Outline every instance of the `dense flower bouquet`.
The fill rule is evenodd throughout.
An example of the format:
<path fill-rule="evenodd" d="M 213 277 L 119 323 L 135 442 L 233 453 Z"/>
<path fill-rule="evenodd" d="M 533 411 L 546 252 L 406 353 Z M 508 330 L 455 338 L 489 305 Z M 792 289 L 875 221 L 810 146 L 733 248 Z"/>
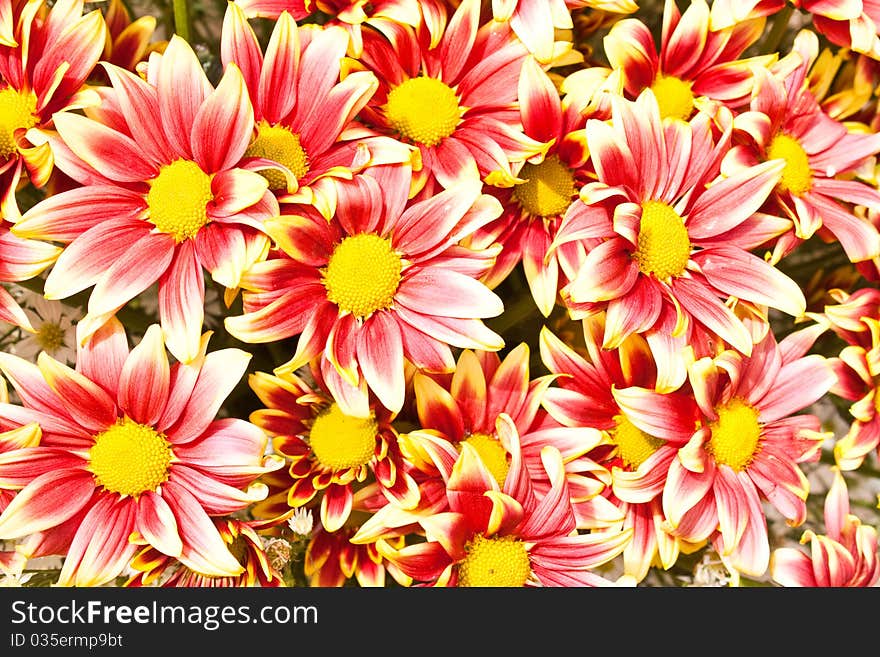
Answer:
<path fill-rule="evenodd" d="M 877 586 L 880 433 L 880 168 L 880 7 L 866 0 L 691 0 L 351 0 L 101 0 L 0 0 L 0 318 L 4 326 L 0 356 L 0 566 L 6 585 L 182 587 L 669 586 Z"/>

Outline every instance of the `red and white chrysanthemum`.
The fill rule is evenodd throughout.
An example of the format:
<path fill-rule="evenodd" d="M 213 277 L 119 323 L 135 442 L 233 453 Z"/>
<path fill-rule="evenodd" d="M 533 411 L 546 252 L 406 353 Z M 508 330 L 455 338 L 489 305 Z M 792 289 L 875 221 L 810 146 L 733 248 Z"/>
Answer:
<path fill-rule="evenodd" d="M 562 216 L 576 199 L 579 189 L 593 177 L 583 129 L 588 117 L 598 117 L 608 104 L 597 100 L 611 82 L 602 74 L 578 76 L 577 92 L 561 97 L 551 78 L 530 56 L 521 69 L 518 94 L 521 119 L 525 135 L 548 145 L 545 153 L 515 165 L 516 178 L 510 181 L 494 180 L 499 186 L 486 188 L 501 201 L 504 211 L 497 220 L 476 231 L 467 244 L 484 247 L 496 242 L 503 247 L 492 269 L 484 279 L 487 285 L 495 289 L 521 261 L 533 299 L 544 316 L 549 316 L 557 301 L 558 289 L 565 281 L 558 262 L 568 246 L 553 251 L 549 250 Z"/>
<path fill-rule="evenodd" d="M 502 489 L 473 446 L 467 443 L 461 444 L 461 452 L 446 476 L 446 494 L 449 511 L 412 516 L 425 534 L 425 540 L 397 549 L 381 539 L 376 543 L 380 554 L 413 579 L 416 586 L 486 587 L 578 586 L 612 586 L 616 584 L 591 570 L 616 558 L 632 538 L 631 529 L 578 533 L 562 456 L 557 448 L 548 445 L 542 449 L 542 466 L 551 486 L 542 497 L 536 494 L 530 475 L 522 460 L 516 428 L 509 416 L 501 414 L 495 430 L 511 455 L 510 467 Z M 619 584 L 632 585 L 631 578 L 623 578 Z"/>
<path fill-rule="evenodd" d="M 153 52 L 147 80 L 110 64 L 104 65 L 114 86 L 92 118 L 71 113 L 55 114 L 56 135 L 46 135 L 55 153 L 56 166 L 82 186 L 49 197 L 28 210 L 12 230 L 19 235 L 64 243 L 65 247 L 46 279 L 44 291 L 48 299 L 66 298 L 92 286 L 87 315 L 78 323 L 79 339 L 85 339 L 130 300 L 158 281 L 160 319 L 170 352 L 182 362 L 197 356 L 204 316 L 204 268 L 217 283 L 234 290 L 246 266 L 266 255 L 270 240 L 261 230 L 262 220 L 278 214 L 278 205 L 263 175 L 237 167 L 251 140 L 255 120 L 243 78 L 237 66 L 229 65 L 216 89 L 211 86 L 193 49 L 176 35 L 161 56 Z"/>
<path fill-rule="evenodd" d="M 771 331 L 756 343 L 750 358 L 730 349 L 713 358 L 705 357 L 694 362 L 689 371 L 689 379 L 702 419 L 688 443 L 679 449 L 669 467 L 662 493 L 662 508 L 670 531 L 695 544 L 708 539 L 729 568 L 750 576 L 762 576 L 768 568 L 770 550 L 764 501 L 770 504 L 792 527 L 804 523 L 809 484 L 798 464 L 818 460 L 821 445 L 831 435 L 822 433 L 818 416 L 799 412 L 826 394 L 836 378 L 827 360 L 818 354 L 804 355 L 824 328 L 818 325 L 795 331 L 778 344 Z M 666 419 L 656 393 L 639 387 L 619 391 L 616 397 L 634 423 L 651 435 L 664 426 Z"/>
<path fill-rule="evenodd" d="M 518 78 L 527 50 L 508 28 L 497 22 L 480 23 L 481 0 L 462 0 L 436 44 L 424 22 L 416 29 L 395 23 L 383 31 L 364 32 L 364 49 L 359 61 L 362 67 L 375 73 L 380 86 L 359 117 L 365 125 L 419 147 L 422 166 L 415 181 L 419 190 L 430 182 L 430 194 L 436 181 L 443 189 L 463 180 L 485 177 L 490 174 L 512 177 L 511 162 L 524 160 L 541 152 L 545 146 L 523 134 L 516 102 Z"/>
<path fill-rule="evenodd" d="M 245 371 L 251 355 L 235 348 L 206 353 L 210 334 L 204 334 L 198 355 L 190 362 L 170 365 L 159 326 L 152 324 L 139 344 L 129 351 L 125 329 L 112 317 L 79 350 L 75 371 L 42 353 L 36 365 L 9 354 L 0 354 L 0 367 L 19 395 L 22 405 L 0 404 L 0 428 L 7 429 L 37 423 L 42 433 L 39 445 L 13 450 L 0 455 L 0 486 L 17 493 L 0 516 L 0 539 L 26 539 L 27 556 L 65 555 L 58 585 L 99 586 L 122 574 L 139 546 L 129 539 L 134 531 L 153 547 L 205 576 L 238 576 L 244 569 L 231 553 L 211 518 L 241 511 L 267 494 L 266 486 L 254 483 L 257 476 L 283 465 L 281 458 L 264 456 L 268 439 L 259 427 L 238 418 L 215 419 L 216 414 Z"/>
<path fill-rule="evenodd" d="M 341 587 L 353 580 L 363 588 L 380 588 L 388 585 L 387 576 L 391 576 L 396 583 L 402 586 L 410 586 L 413 580 L 380 554 L 375 543 L 356 544 L 351 541 L 359 527 L 346 527 L 332 533 L 320 528 L 316 530 L 307 547 L 304 563 L 304 572 L 311 587 Z M 389 544 L 395 547 L 404 547 L 404 537 L 389 540 Z"/>
<path fill-rule="evenodd" d="M 871 186 L 853 178 L 853 174 L 861 165 L 880 151 L 880 134 L 855 131 L 827 115 L 809 89 L 807 75 L 818 54 L 818 41 L 814 33 L 805 30 L 798 33 L 793 50 L 800 56 L 802 64 L 782 79 L 766 71 L 756 71 L 758 78 L 750 109 L 737 116 L 734 122 L 736 143 L 725 157 L 721 167 L 726 174 L 737 175 L 741 170 L 769 160 L 781 160 L 785 166 L 764 210 L 791 221 L 790 229 L 777 238 L 775 261 L 815 234 L 838 241 L 851 261 L 857 263 L 877 257 L 880 252 L 880 233 L 869 220 L 854 213 L 854 205 L 880 210 L 880 192 Z"/>
<path fill-rule="evenodd" d="M 422 201 L 406 203 L 411 181 L 408 166 L 375 167 L 340 186 L 336 214 L 331 222 L 306 205 L 266 223 L 266 228 L 278 245 L 278 256 L 256 264 L 241 279 L 244 315 L 226 318 L 225 326 L 232 335 L 245 342 L 263 343 L 299 335 L 295 355 L 274 373 L 292 372 L 320 355 L 322 377 L 337 402 L 349 416 L 364 413 L 363 399 L 369 388 L 390 411 L 399 412 L 404 402 L 406 363 L 432 371 L 451 371 L 454 363 L 450 346 L 498 350 L 504 345 L 502 339 L 481 321 L 503 312 L 502 300 L 479 281 L 497 254 L 497 249 L 471 250 L 458 245 L 461 238 L 500 215 L 499 201 L 484 193 L 478 179 L 462 183 Z"/>
<path fill-rule="evenodd" d="M 659 54 L 650 27 L 637 18 L 628 18 L 615 23 L 603 40 L 604 49 L 612 68 L 622 70 L 625 92 L 634 99 L 646 88 L 651 88 L 658 100 L 661 116 L 689 119 L 695 110 L 708 101 L 717 101 L 734 108 L 747 104 L 750 99 L 754 80 L 752 67 L 770 65 L 776 58 L 776 54 L 738 59 L 762 35 L 765 19 L 759 18 L 743 21 L 724 29 L 714 30 L 710 28 L 710 8 L 704 0 L 693 0 L 682 14 L 674 0 L 665 0 Z"/>
<path fill-rule="evenodd" d="M 575 319 L 607 310 L 603 346 L 612 349 L 633 333 L 644 333 L 661 369 L 661 387 L 678 387 L 685 378 L 684 366 L 673 362 L 686 344 L 696 345 L 699 332 L 717 335 L 730 346 L 748 355 L 753 341 L 741 319 L 727 303 L 732 297 L 752 305 L 759 316 L 766 305 L 799 317 L 805 310 L 804 294 L 794 281 L 749 250 L 786 229 L 787 221 L 755 214 L 778 180 L 784 164 L 780 161 L 765 162 L 726 178 L 719 175 L 719 163 L 730 141 L 729 111 L 722 106 L 718 118 L 726 128 L 716 141 L 712 118 L 700 111 L 689 123 L 678 119 L 661 119 L 653 92 L 646 88 L 635 102 L 613 97 L 612 125 L 592 118 L 586 123 L 587 143 L 599 182 L 586 184 L 562 220 L 553 246 L 580 243 L 586 254 L 578 264 L 560 261 L 570 281 L 560 292 Z"/>
<path fill-rule="evenodd" d="M 847 343 L 838 356 L 828 359 L 838 378 L 829 392 L 852 403 L 848 410 L 852 418 L 848 431 L 834 443 L 835 464 L 843 471 L 857 470 L 871 453 L 876 453 L 880 458 L 880 391 L 876 385 L 880 374 L 880 291 L 875 288 L 862 288 L 850 294 L 838 289 L 831 291 L 839 303 L 827 306 L 818 321 L 827 321 L 829 328 Z"/>
<path fill-rule="evenodd" d="M 266 407 L 250 413 L 250 421 L 264 430 L 272 439 L 273 451 L 286 459 L 291 480 L 287 501 L 291 508 L 307 506 L 320 497 L 320 523 L 328 533 L 337 531 L 347 522 L 352 511 L 354 492 L 370 479 L 378 483 L 383 492 L 398 505 L 409 509 L 417 504 L 419 495 L 416 483 L 409 475 L 397 443 L 397 433 L 391 424 L 395 416 L 380 404 L 374 402 L 363 414 L 356 416 L 346 414 L 322 385 L 320 373 L 316 365 L 310 373 L 317 383 L 314 387 L 292 372 L 274 376 L 264 372 L 257 372 L 249 376 L 249 385 Z"/>
<path fill-rule="evenodd" d="M 334 177 L 350 179 L 353 173 L 371 165 L 410 161 L 412 149 L 389 137 L 365 134 L 361 128 L 354 131 L 355 138 L 344 137 L 352 127 L 352 120 L 376 91 L 378 83 L 374 74 L 363 71 L 352 73 L 339 80 L 342 63 L 348 43 L 348 34 L 340 27 L 299 26 L 287 12 L 282 13 L 275 23 L 264 53 L 256 34 L 237 3 L 229 2 L 225 16 L 221 38 L 221 58 L 224 65 L 234 64 L 241 70 L 254 110 L 254 137 L 244 154 L 245 158 L 260 158 L 280 163 L 287 170 L 270 169 L 262 171 L 280 202 L 312 203 L 329 219 L 335 210 L 336 200 Z M 250 162 L 249 168 L 256 169 L 259 165 Z"/>
<path fill-rule="evenodd" d="M 817 534 L 811 530 L 806 530 L 800 540 L 801 544 L 810 546 L 809 554 L 795 548 L 785 547 L 774 550 L 769 566 L 771 579 L 779 585 L 787 587 L 874 587 L 880 580 L 880 559 L 878 555 L 878 536 L 876 528 L 865 524 L 856 516 L 850 513 L 850 503 L 846 482 L 839 468 L 832 467 L 833 481 L 826 495 L 824 507 L 825 534 Z"/>
<path fill-rule="evenodd" d="M 637 334 L 631 335 L 615 350 L 601 349 L 604 317 L 600 315 L 582 321 L 586 357 L 544 327 L 540 337 L 541 356 L 546 368 L 557 375 L 555 383 L 544 395 L 543 405 L 553 417 L 567 427 L 595 427 L 605 433 L 606 439 L 589 454 L 610 471 L 606 497 L 620 509 L 624 527 L 633 528 L 633 539 L 623 552 L 625 572 L 641 582 L 646 576 L 650 567 L 656 563 L 667 569 L 677 562 L 682 547 L 680 539 L 666 530 L 661 502 L 661 496 L 670 465 L 678 451 L 691 437 L 697 417 L 696 408 L 688 390 L 681 389 L 654 396 L 650 400 L 634 399 L 633 404 L 649 401 L 634 416 L 655 414 L 657 419 L 650 433 L 636 424 L 617 400 L 616 393 L 633 388 L 656 390 L 657 368 L 643 338 Z"/>
<path fill-rule="evenodd" d="M 0 11 L 0 214 L 13 222 L 20 214 L 15 194 L 19 187 L 27 181 L 39 188 L 46 186 L 53 169 L 53 155 L 51 147 L 41 141 L 34 141 L 28 133 L 33 129 L 51 129 L 55 112 L 84 107 L 97 99 L 83 88 L 103 52 L 106 28 L 101 12 L 97 8 L 83 16 L 84 0 L 60 0 L 51 6 L 44 0 L 4 0 L 4 10 Z"/>
<path fill-rule="evenodd" d="M 518 433 L 522 460 L 540 497 L 552 486 L 545 473 L 541 454 L 544 447 L 550 445 L 558 449 L 563 458 L 570 496 L 579 529 L 607 527 L 623 519 L 617 509 L 600 495 L 609 481 L 607 470 L 585 455 L 601 442 L 601 434 L 592 427 L 565 427 L 554 421 L 541 407 L 543 396 L 556 376 L 551 374 L 531 379 L 529 372 L 530 349 L 522 342 L 502 359 L 494 352 L 463 350 L 452 375 L 432 375 L 417 373 L 413 376 L 413 393 L 419 428 L 400 435 L 401 449 L 412 464 L 425 477 L 419 481 L 424 486 L 427 478 L 446 479 L 453 468 L 464 442 L 474 448 L 486 468 L 502 487 L 509 471 L 511 456 L 496 431 L 498 418 L 502 413 L 511 420 Z M 429 498 L 424 505 L 429 506 L 434 502 Z"/>
<path fill-rule="evenodd" d="M 284 520 L 279 518 L 268 521 L 241 520 L 233 518 L 213 518 L 213 522 L 219 534 L 231 553 L 242 566 L 243 570 L 240 574 L 233 576 L 206 575 L 181 564 L 177 559 L 162 552 L 139 536 L 133 537 L 133 541 L 140 545 L 147 544 L 131 560 L 130 567 L 134 572 L 123 585 L 136 588 L 153 586 L 186 588 L 195 587 L 256 587 L 271 588 L 284 586 L 283 575 L 270 563 L 263 540 L 259 532 Z"/>
<path fill-rule="evenodd" d="M 833 44 L 880 60 L 880 37 L 878 31 L 880 24 L 880 3 L 875 0 L 714 0 L 712 8 L 712 24 L 714 29 L 721 29 L 757 17 L 771 16 L 784 10 L 788 4 L 810 14 L 813 27 Z"/>

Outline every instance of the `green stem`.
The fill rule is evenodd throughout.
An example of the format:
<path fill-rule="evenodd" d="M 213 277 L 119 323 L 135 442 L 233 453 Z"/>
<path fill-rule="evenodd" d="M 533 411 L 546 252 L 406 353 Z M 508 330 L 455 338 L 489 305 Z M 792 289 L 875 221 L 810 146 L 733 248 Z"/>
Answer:
<path fill-rule="evenodd" d="M 173 0 L 174 25 L 176 34 L 188 42 L 191 36 L 190 25 L 190 20 L 188 8 L 188 0 Z"/>
<path fill-rule="evenodd" d="M 771 54 L 777 51 L 784 36 L 789 27 L 790 19 L 794 10 L 794 6 L 790 4 L 786 4 L 786 6 L 775 15 L 770 32 L 769 32 L 763 45 L 764 52 Z"/>

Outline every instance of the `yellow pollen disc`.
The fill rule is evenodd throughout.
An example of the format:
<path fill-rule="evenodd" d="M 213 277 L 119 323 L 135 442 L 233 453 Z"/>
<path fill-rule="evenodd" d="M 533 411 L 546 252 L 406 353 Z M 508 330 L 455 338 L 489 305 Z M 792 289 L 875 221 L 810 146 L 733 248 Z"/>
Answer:
<path fill-rule="evenodd" d="M 616 415 L 614 419 L 616 426 L 611 432 L 611 437 L 617 448 L 617 455 L 630 469 L 635 470 L 664 444 L 664 440 L 652 436 L 637 428 L 629 419 L 622 415 Z"/>
<path fill-rule="evenodd" d="M 462 113 L 455 91 L 438 79 L 427 77 L 416 77 L 407 80 L 389 92 L 385 109 L 386 118 L 392 127 L 403 136 L 417 143 L 432 147 L 452 134 L 459 123 Z"/>
<path fill-rule="evenodd" d="M 783 159 L 785 164 L 780 181 L 777 186 L 782 191 L 786 191 L 799 196 L 810 190 L 812 186 L 812 172 L 807 153 L 797 140 L 785 134 L 777 134 L 773 139 L 767 151 L 767 160 Z"/>
<path fill-rule="evenodd" d="M 324 284 L 327 291 L 327 298 L 341 309 L 361 318 L 365 317 L 378 310 L 390 307 L 401 278 L 402 262 L 400 257 L 394 250 L 389 240 L 374 234 L 359 234 L 347 237 L 335 247 L 324 273 Z"/>
<path fill-rule="evenodd" d="M 320 464 L 328 468 L 339 470 L 361 466 L 369 462 L 375 451 L 377 435 L 377 425 L 373 417 L 364 418 L 349 416 L 343 413 L 335 403 L 316 417 L 309 433 L 309 441 L 311 448 Z"/>
<path fill-rule="evenodd" d="M 139 424 L 125 417 L 103 432 L 95 436 L 95 443 L 89 451 L 90 470 L 94 475 L 97 484 L 112 492 L 129 496 L 136 496 L 148 491 L 154 491 L 168 479 L 169 468 L 173 454 L 170 445 L 163 434 L 158 433 L 151 427 Z"/>
<path fill-rule="evenodd" d="M 0 90 L 0 159 L 6 160 L 18 150 L 16 138 L 16 132 L 20 130 L 26 130 L 36 125 L 38 119 L 35 115 L 37 98 L 33 93 L 22 94 L 10 87 Z"/>
<path fill-rule="evenodd" d="M 464 547 L 468 555 L 458 566 L 458 587 L 513 587 L 520 588 L 524 586 L 531 572 L 529 556 L 524 543 L 510 536 L 486 538 L 479 534 Z"/>
<path fill-rule="evenodd" d="M 649 200 L 642 203 L 642 214 L 636 251 L 634 255 L 641 272 L 647 275 L 654 274 L 658 279 L 666 280 L 684 273 L 691 251 L 689 236 L 682 217 L 669 205 L 659 201 Z"/>
<path fill-rule="evenodd" d="M 41 349 L 50 353 L 55 351 L 64 345 L 64 332 L 58 324 L 49 322 L 44 322 L 37 330 L 35 338 Z"/>
<path fill-rule="evenodd" d="M 651 87 L 659 106 L 661 118 L 673 117 L 688 120 L 694 110 L 694 96 L 691 90 L 691 84 L 673 76 L 658 75 Z"/>
<path fill-rule="evenodd" d="M 572 171 L 554 155 L 537 164 L 525 163 L 518 176 L 527 181 L 514 186 L 513 196 L 529 214 L 542 217 L 558 216 L 564 213 L 571 203 L 575 192 L 574 176 Z"/>
<path fill-rule="evenodd" d="M 503 487 L 509 468 L 508 453 L 498 439 L 490 435 L 479 433 L 474 433 L 461 442 L 467 443 L 474 447 L 481 459 L 483 463 L 499 484 Z"/>
<path fill-rule="evenodd" d="M 207 204 L 214 199 L 211 190 L 211 177 L 207 174 L 193 161 L 180 159 L 162 167 L 158 176 L 150 181 L 150 188 L 147 198 L 149 210 L 149 219 L 161 232 L 171 235 L 178 243 L 194 237 L 202 227 L 208 223 Z"/>
<path fill-rule="evenodd" d="M 245 152 L 245 157 L 257 157 L 272 160 L 288 168 L 297 179 L 302 179 L 309 170 L 308 156 L 301 144 L 299 135 L 280 125 L 271 126 L 266 121 L 261 121 L 258 127 L 258 135 Z M 260 172 L 268 181 L 271 190 L 286 189 L 287 183 L 285 176 L 278 170 L 268 169 Z"/>
<path fill-rule="evenodd" d="M 725 405 L 716 409 L 718 419 L 710 424 L 711 436 L 707 448 L 718 464 L 725 464 L 737 471 L 747 468 L 759 448 L 761 429 L 758 419 L 759 411 L 739 398 L 734 398 Z"/>

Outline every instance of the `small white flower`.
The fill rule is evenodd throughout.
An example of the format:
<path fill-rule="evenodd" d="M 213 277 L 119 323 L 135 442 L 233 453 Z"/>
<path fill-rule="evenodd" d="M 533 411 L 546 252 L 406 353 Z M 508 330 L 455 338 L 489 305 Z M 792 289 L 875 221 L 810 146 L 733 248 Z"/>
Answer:
<path fill-rule="evenodd" d="M 293 515 L 288 521 L 288 525 L 293 532 L 300 536 L 305 537 L 311 534 L 313 527 L 314 520 L 311 511 L 301 506 L 295 511 Z"/>
<path fill-rule="evenodd" d="M 700 562 L 695 566 L 694 570 L 693 581 L 686 586 L 693 587 L 726 587 L 730 586 L 735 587 L 739 586 L 739 576 L 737 572 L 729 570 L 717 554 L 710 552 L 706 552 L 703 556 Z"/>
<path fill-rule="evenodd" d="M 23 309 L 35 331 L 34 333 L 22 331 L 21 337 L 12 347 L 11 351 L 25 359 L 36 360 L 37 355 L 43 351 L 56 360 L 69 364 L 75 363 L 76 357 L 76 338 L 75 324 L 80 318 L 82 314 L 79 309 L 65 304 L 59 301 L 51 301 L 36 293 L 28 292 L 23 299 Z"/>

